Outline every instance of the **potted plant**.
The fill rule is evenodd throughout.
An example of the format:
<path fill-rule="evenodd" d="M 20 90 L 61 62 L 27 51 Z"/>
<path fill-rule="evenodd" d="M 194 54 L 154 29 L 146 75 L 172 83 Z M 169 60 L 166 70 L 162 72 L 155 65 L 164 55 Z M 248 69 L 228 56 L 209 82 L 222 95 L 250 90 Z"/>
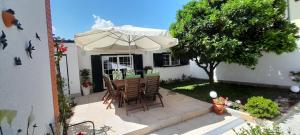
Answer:
<path fill-rule="evenodd" d="M 144 70 L 146 74 L 148 70 L 153 70 L 152 66 L 146 66 L 145 65 Z"/>
<path fill-rule="evenodd" d="M 215 113 L 220 115 L 225 113 L 225 106 L 226 106 L 225 104 L 227 100 L 227 99 L 221 96 L 221 97 L 214 98 L 212 101 L 213 107 L 212 105 L 212 109 Z"/>
<path fill-rule="evenodd" d="M 83 95 L 89 95 L 91 90 L 92 84 L 90 80 L 90 70 L 88 69 L 82 69 L 84 70 L 80 70 L 81 82 L 82 89 L 83 93 Z"/>

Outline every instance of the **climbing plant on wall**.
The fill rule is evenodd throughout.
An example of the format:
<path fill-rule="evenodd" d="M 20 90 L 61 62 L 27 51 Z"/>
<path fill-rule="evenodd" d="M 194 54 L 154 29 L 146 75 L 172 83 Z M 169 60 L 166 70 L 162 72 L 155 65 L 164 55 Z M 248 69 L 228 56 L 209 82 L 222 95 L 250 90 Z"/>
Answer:
<path fill-rule="evenodd" d="M 64 54 L 66 53 L 67 49 L 64 45 L 62 40 L 61 42 L 57 43 L 54 44 L 56 51 L 55 55 L 55 59 L 57 75 L 56 74 L 57 80 L 58 95 L 59 109 L 60 113 L 59 120 L 63 127 L 63 134 L 65 135 L 67 134 L 68 126 L 67 119 L 69 119 L 73 114 L 72 110 L 71 109 L 71 105 L 70 98 L 64 94 L 63 87 L 64 89 L 65 83 L 65 82 L 61 75 L 60 68 L 60 62 L 63 55 Z M 54 40 L 57 41 L 55 37 L 54 36 Z"/>

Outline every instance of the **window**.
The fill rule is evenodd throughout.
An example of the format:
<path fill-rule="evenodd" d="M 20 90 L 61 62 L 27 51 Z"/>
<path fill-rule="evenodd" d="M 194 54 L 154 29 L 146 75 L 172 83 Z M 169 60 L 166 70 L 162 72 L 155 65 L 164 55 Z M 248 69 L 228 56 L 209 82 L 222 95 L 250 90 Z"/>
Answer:
<path fill-rule="evenodd" d="M 171 54 L 163 54 L 163 66 L 175 66 L 180 65 L 180 60 L 176 59 L 171 56 Z"/>

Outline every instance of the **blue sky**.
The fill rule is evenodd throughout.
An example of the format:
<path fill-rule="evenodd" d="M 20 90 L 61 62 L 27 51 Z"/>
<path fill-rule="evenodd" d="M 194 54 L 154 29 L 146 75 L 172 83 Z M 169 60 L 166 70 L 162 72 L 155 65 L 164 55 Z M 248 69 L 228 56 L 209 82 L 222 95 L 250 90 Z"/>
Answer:
<path fill-rule="evenodd" d="M 91 30 L 92 27 L 119 26 L 126 25 L 131 25 L 141 27 L 155 28 L 162 29 L 168 29 L 171 23 L 175 21 L 176 11 L 189 1 L 190 0 L 51 0 L 52 17 L 54 33 L 55 35 L 69 39 L 73 39 L 74 34 Z"/>

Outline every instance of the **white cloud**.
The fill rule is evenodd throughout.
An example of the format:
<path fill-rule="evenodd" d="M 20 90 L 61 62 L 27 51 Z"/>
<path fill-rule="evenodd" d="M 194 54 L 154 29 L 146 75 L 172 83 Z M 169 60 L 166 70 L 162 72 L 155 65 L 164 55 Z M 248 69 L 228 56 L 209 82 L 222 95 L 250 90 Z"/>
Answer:
<path fill-rule="evenodd" d="M 106 20 L 100 17 L 101 16 L 93 15 L 94 21 L 94 23 L 92 27 L 90 28 L 93 29 L 106 28 L 110 27 L 114 27 L 115 26 L 110 20 Z"/>
<path fill-rule="evenodd" d="M 55 34 L 56 30 L 56 29 L 53 25 L 52 27 L 52 33 Z"/>

